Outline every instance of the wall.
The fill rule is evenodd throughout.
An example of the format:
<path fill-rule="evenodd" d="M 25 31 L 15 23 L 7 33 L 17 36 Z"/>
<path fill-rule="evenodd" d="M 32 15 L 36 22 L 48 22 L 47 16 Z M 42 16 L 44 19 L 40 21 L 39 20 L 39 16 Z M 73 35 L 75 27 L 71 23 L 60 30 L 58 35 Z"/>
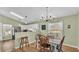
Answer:
<path fill-rule="evenodd" d="M 65 21 L 64 22 L 64 31 L 65 39 L 64 44 L 70 45 L 71 46 L 78 47 L 78 26 L 77 28 L 78 24 L 78 20 L 77 15 L 70 15 L 72 16 L 67 16 L 60 18 L 56 19 L 59 20 Z M 71 25 L 71 28 L 69 29 L 68 30 L 68 25 Z"/>
<path fill-rule="evenodd" d="M 7 17 L 3 16 L 0 15 L 0 23 L 9 24 L 16 26 L 17 26 L 22 23 L 20 22 L 15 20 Z"/>
<path fill-rule="evenodd" d="M 42 20 L 36 23 L 40 24 L 39 25 L 39 27 L 41 34 L 46 35 L 47 35 L 48 31 L 48 25 L 49 23 L 53 23 L 58 22 L 57 20 L 53 21 L 52 19 L 52 21 L 50 20 L 48 21 Z M 46 30 L 42 30 L 41 27 L 41 25 L 46 25 Z"/>
<path fill-rule="evenodd" d="M 46 35 L 48 32 L 48 25 L 47 27 L 48 23 L 49 22 L 42 22 L 40 23 L 39 24 L 39 28 L 40 30 L 38 30 L 42 33 L 40 34 Z M 41 30 L 41 27 L 42 25 L 46 25 L 46 30 Z"/>
<path fill-rule="evenodd" d="M 19 24 L 23 24 L 22 23 L 13 19 L 0 15 L 0 23 L 5 24 L 9 24 L 15 26 L 19 26 Z M 6 38 L 13 37 L 9 35 L 10 36 L 6 36 Z M 0 30 L 0 34 L 2 31 L 2 27 Z M 2 38 L 2 36 L 0 36 L 0 38 Z M 2 40 L 4 39 L 0 39 L 1 40 Z M 4 30 L 5 30 L 5 29 L 4 28 Z M 2 34 L 1 33 L 1 35 L 2 35 Z"/>
<path fill-rule="evenodd" d="M 78 29 L 78 33 L 77 31 L 78 35 L 78 48 L 79 46 L 79 13 L 77 17 L 78 17 L 78 27 L 77 25 Z"/>

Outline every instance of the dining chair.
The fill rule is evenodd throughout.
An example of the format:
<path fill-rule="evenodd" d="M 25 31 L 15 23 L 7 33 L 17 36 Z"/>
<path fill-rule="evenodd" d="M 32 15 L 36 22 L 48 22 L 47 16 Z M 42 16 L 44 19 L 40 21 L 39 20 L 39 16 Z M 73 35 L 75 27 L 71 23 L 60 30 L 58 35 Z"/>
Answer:
<path fill-rule="evenodd" d="M 51 47 L 49 43 L 49 39 L 48 38 L 44 36 L 40 36 L 39 41 L 40 39 L 39 45 L 40 43 L 40 51 L 43 52 L 49 52 L 51 49 Z"/>
<path fill-rule="evenodd" d="M 65 36 L 64 35 L 59 45 L 58 44 L 56 48 L 58 51 L 59 52 L 64 51 L 62 50 L 62 46 L 64 41 Z"/>

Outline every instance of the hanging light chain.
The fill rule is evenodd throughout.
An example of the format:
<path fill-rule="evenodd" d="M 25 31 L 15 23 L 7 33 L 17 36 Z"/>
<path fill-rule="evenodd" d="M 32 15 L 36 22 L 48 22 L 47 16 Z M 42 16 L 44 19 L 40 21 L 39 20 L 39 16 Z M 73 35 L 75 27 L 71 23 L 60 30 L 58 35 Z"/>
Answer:
<path fill-rule="evenodd" d="M 48 7 L 46 7 L 46 20 L 48 20 Z"/>

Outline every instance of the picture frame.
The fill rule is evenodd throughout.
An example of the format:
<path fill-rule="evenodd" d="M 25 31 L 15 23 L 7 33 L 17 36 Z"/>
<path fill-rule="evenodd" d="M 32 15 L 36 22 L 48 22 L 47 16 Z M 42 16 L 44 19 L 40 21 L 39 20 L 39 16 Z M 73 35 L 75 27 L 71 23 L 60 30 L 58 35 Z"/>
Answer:
<path fill-rule="evenodd" d="M 46 30 L 46 25 L 41 25 L 41 29 L 44 30 Z"/>

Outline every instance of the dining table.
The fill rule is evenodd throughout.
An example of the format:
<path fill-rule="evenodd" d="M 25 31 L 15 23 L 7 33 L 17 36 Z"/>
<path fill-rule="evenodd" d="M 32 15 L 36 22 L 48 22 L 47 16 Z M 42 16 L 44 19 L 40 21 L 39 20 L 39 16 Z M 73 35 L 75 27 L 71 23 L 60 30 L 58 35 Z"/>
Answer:
<path fill-rule="evenodd" d="M 57 45 L 59 45 L 61 41 L 60 39 L 55 39 L 49 38 L 49 42 L 51 46 L 51 51 L 53 52 L 57 52 Z"/>

